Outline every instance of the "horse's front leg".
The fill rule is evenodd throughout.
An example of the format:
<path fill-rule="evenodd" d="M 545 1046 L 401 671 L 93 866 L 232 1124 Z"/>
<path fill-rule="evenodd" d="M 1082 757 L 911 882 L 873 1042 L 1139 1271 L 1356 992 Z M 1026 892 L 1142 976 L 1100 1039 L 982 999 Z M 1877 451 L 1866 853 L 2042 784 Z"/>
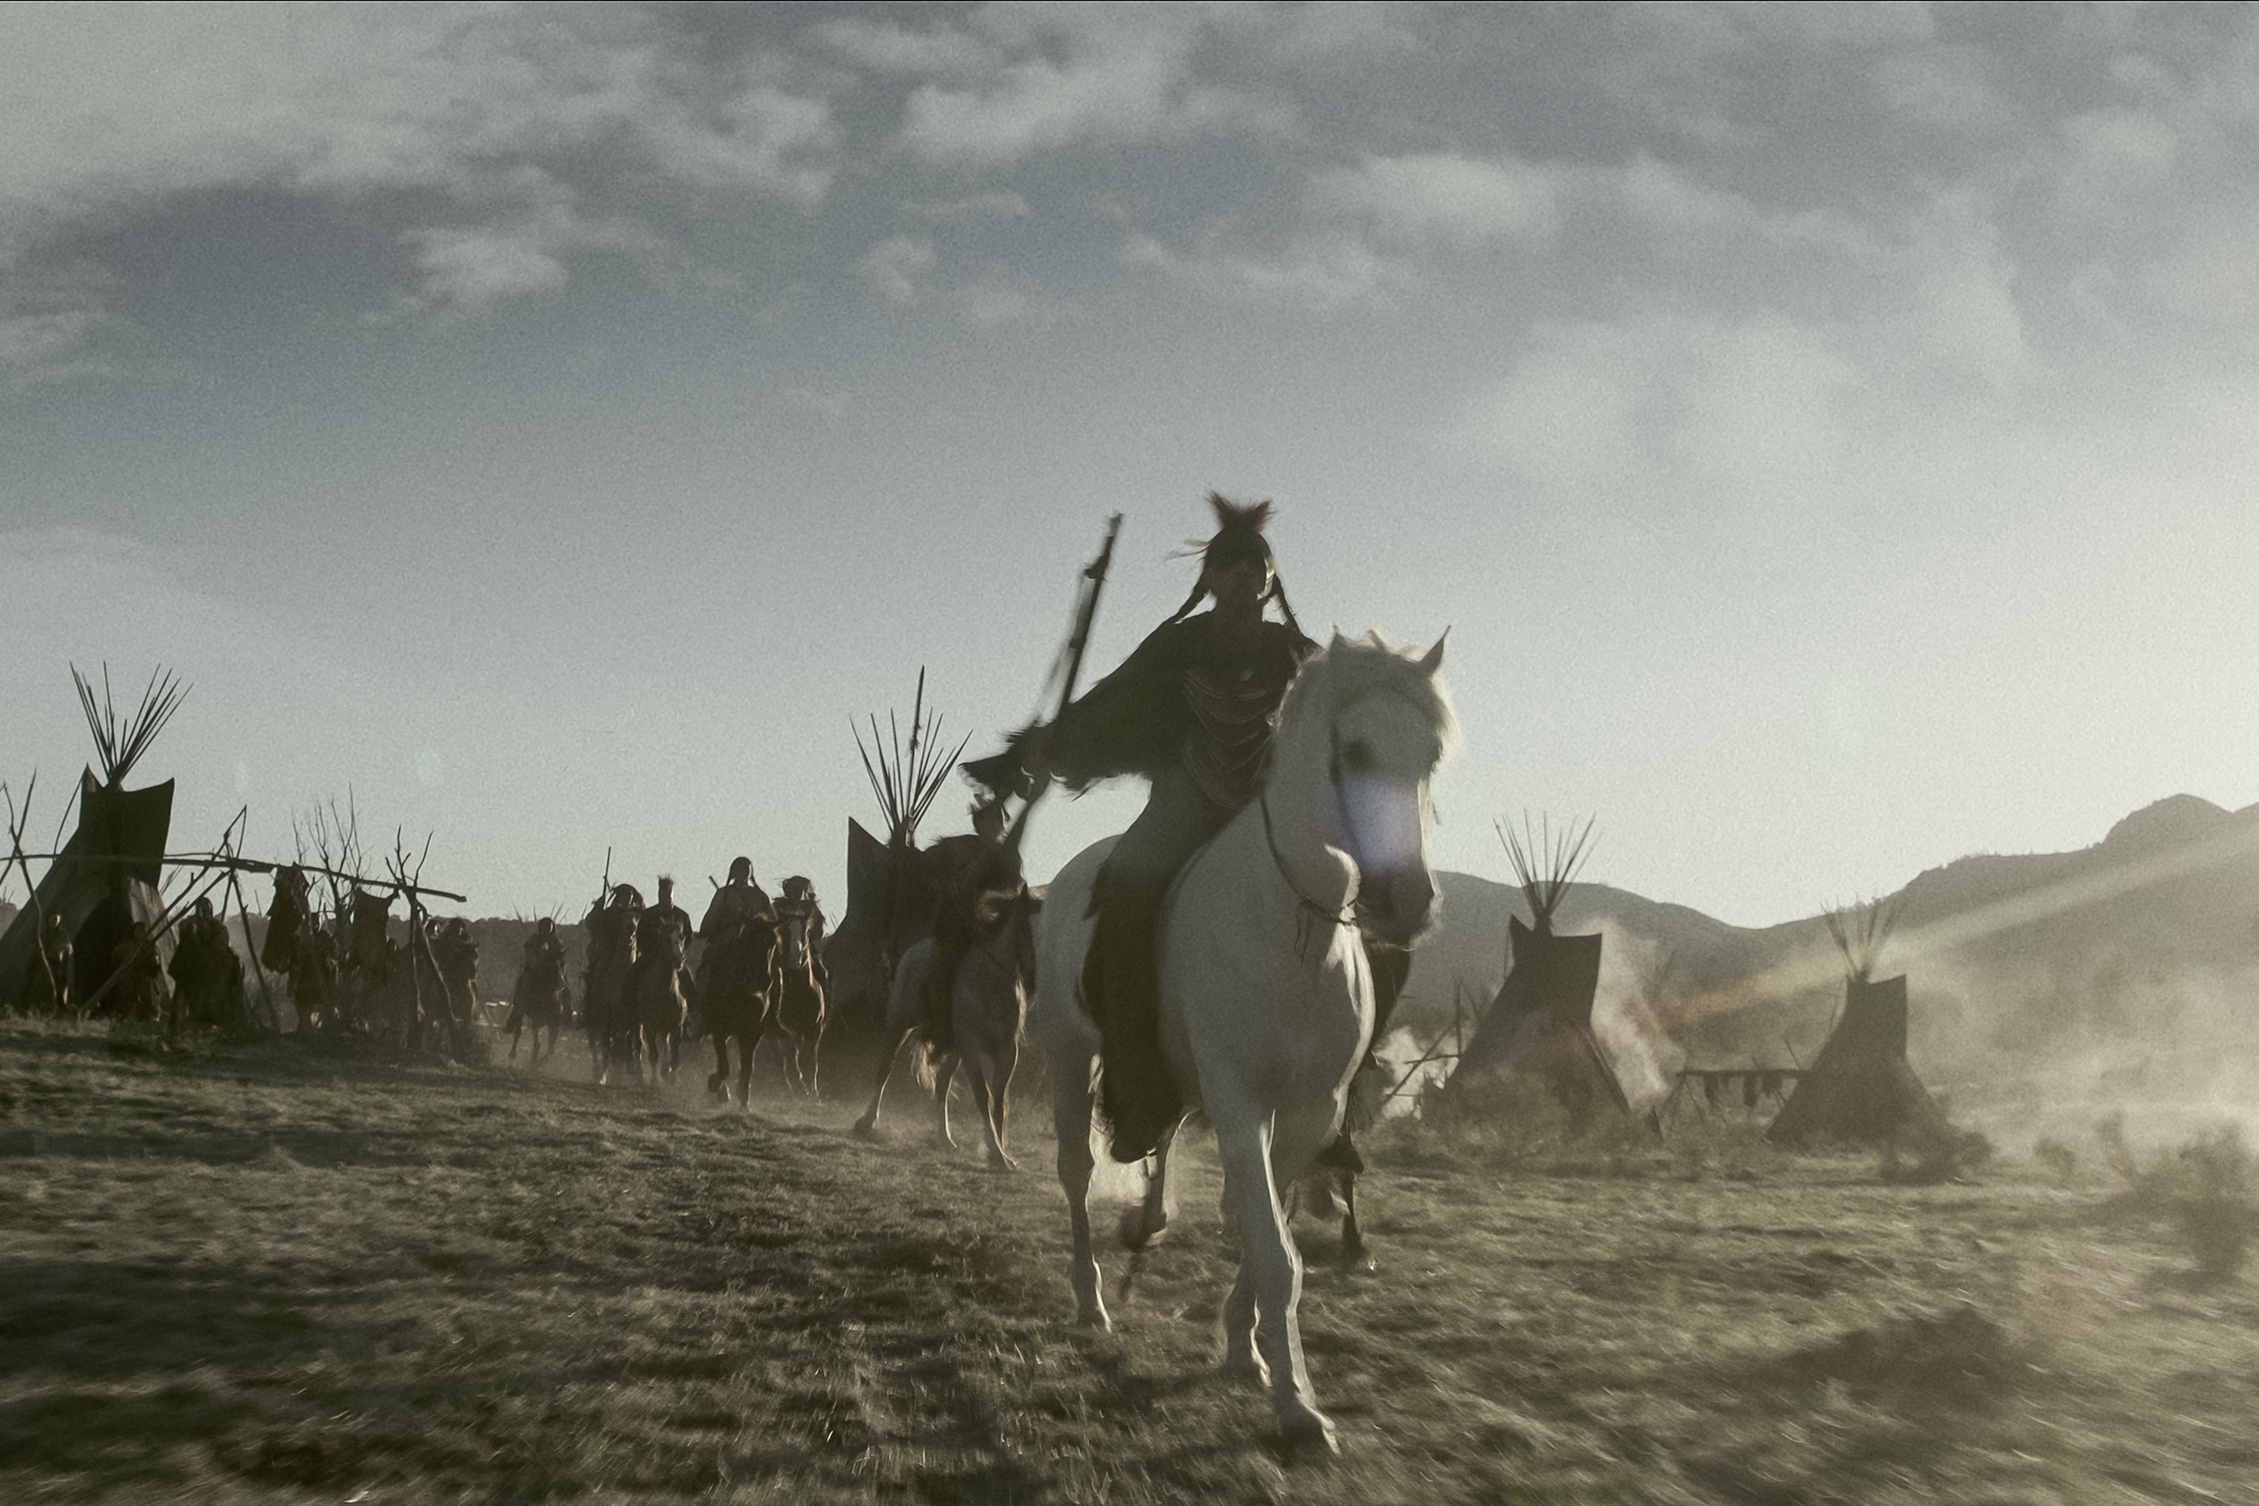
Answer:
<path fill-rule="evenodd" d="M 942 1059 L 936 1070 L 934 1089 L 937 1118 L 937 1138 L 944 1148 L 954 1151 L 957 1147 L 949 1126 L 949 1096 L 951 1085 L 961 1059 L 960 1054 L 953 1051 Z"/>
<path fill-rule="evenodd" d="M 911 1031 L 908 1026 L 901 1026 L 882 1037 L 872 1096 L 867 1110 L 854 1126 L 852 1132 L 866 1139 L 875 1135 L 884 1092 L 890 1078 L 893 1065 Z"/>
<path fill-rule="evenodd" d="M 725 1102 L 729 1101 L 729 1090 L 730 1062 L 728 1044 L 729 1037 L 725 1026 L 715 1023 L 711 1037 L 715 1060 L 715 1068 L 709 1075 L 707 1087 L 710 1096 Z"/>
<path fill-rule="evenodd" d="M 1224 1173 L 1224 1213 L 1240 1225 L 1243 1252 L 1240 1284 L 1251 1285 L 1254 1311 L 1254 1345 L 1269 1373 L 1274 1414 L 1289 1445 L 1339 1451 L 1330 1419 L 1317 1409 L 1305 1362 L 1298 1322 L 1302 1270 L 1273 1177 L 1270 1119 L 1250 1116 L 1220 1117 L 1217 1124 L 1219 1154 Z M 1245 1299 L 1236 1285 L 1232 1298 L 1244 1311 Z M 1227 1339 L 1227 1363 L 1233 1356 Z"/>
<path fill-rule="evenodd" d="M 1001 1169 L 1018 1170 L 1018 1164 L 1005 1149 L 1007 1127 L 1009 1087 L 1016 1070 L 1018 1045 L 1016 1035 L 998 1055 L 990 1059 L 989 1087 L 991 1102 L 990 1116 L 992 1163 Z"/>
<path fill-rule="evenodd" d="M 1141 1250 L 1163 1236 L 1175 1211 L 1168 1175 L 1170 1156 L 1180 1124 L 1166 1129 L 1157 1142 L 1139 1207 L 1123 1211 L 1117 1226 L 1117 1235 L 1124 1247 L 1132 1251 Z"/>
<path fill-rule="evenodd" d="M 1009 1068 L 999 1075 L 996 1056 L 977 1046 L 963 1057 L 972 1082 L 974 1101 L 981 1115 L 983 1132 L 987 1143 L 989 1168 L 998 1171 L 1017 1171 L 1018 1163 L 1005 1151 L 1003 1137 L 1003 1082 L 1008 1080 Z"/>
<path fill-rule="evenodd" d="M 1068 1200 L 1071 1230 L 1070 1283 L 1076 1297 L 1079 1323 L 1104 1330 L 1112 1327 L 1101 1294 L 1101 1272 L 1094 1255 L 1087 1198 L 1096 1160 L 1091 1145 L 1093 1096 L 1090 1085 L 1095 1054 L 1076 1053 L 1064 1062 L 1055 1055 L 1049 1060 L 1059 1180 Z"/>
<path fill-rule="evenodd" d="M 1357 1195 L 1360 1177 L 1366 1165 L 1355 1147 L 1350 1130 L 1344 1129 L 1319 1155 L 1313 1167 L 1325 1180 L 1329 1190 L 1337 1188 L 1343 1213 L 1341 1261 L 1344 1266 L 1370 1268 L 1371 1258 L 1362 1237 L 1359 1220 Z"/>
<path fill-rule="evenodd" d="M 791 1037 L 791 1070 L 795 1092 L 804 1098 L 813 1096 L 813 1068 L 814 1062 L 812 1045 L 807 1035 L 795 1032 Z"/>

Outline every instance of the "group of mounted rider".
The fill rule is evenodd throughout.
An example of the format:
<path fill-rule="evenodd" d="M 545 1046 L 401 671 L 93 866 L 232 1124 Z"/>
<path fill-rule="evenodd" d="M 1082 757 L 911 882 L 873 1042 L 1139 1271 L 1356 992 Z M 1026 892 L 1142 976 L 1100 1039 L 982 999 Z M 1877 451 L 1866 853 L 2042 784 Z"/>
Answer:
<path fill-rule="evenodd" d="M 763 1034 L 773 1026 L 782 1038 L 785 1075 L 803 1092 L 816 1090 L 818 1050 L 826 1021 L 825 987 L 830 977 L 820 957 L 827 922 L 809 879 L 790 876 L 773 899 L 756 880 L 749 857 L 739 856 L 696 924 L 674 898 L 674 880 L 661 876 L 652 904 L 631 883 L 610 884 L 582 920 L 590 951 L 584 976 L 583 1017 L 598 1083 L 616 1074 L 667 1082 L 677 1074 L 685 1035 L 710 1037 L 717 1057 L 707 1088 L 717 1096 L 743 1103 L 749 1094 L 752 1056 Z M 535 1001 L 560 1023 L 562 982 L 562 949 L 546 921 L 529 946 L 518 997 L 530 1011 Z M 688 964 L 692 941 L 704 944 L 695 971 Z M 732 1086 L 732 1044 L 738 1053 Z"/>
<path fill-rule="evenodd" d="M 61 1014 L 87 1011 L 161 1026 L 168 1036 L 199 1027 L 235 1032 L 250 1024 L 243 965 L 209 899 L 200 897 L 174 928 L 170 956 L 151 942 L 149 924 L 136 918 L 99 968 L 86 968 L 83 980 L 74 942 L 60 914 L 48 915 L 25 971 L 19 996 L 25 1009 Z"/>
<path fill-rule="evenodd" d="M 390 934 L 391 908 L 399 895 L 356 887 L 340 895 L 334 927 L 324 924 L 313 903 L 311 886 L 302 868 L 286 866 L 276 870 L 276 892 L 259 960 L 269 972 L 285 977 L 303 1029 L 357 1033 L 387 1041 L 407 1052 L 435 1046 L 461 1058 L 468 1052 L 477 1015 L 479 945 L 466 919 L 434 917 L 412 902 L 407 939 L 394 941 Z"/>

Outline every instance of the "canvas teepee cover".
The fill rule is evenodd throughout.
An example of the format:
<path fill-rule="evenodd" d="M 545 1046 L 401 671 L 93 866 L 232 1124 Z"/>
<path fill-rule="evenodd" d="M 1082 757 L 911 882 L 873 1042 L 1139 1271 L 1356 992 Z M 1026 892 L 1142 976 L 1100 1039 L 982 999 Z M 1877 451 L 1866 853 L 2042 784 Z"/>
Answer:
<path fill-rule="evenodd" d="M 823 961 L 830 974 L 828 1007 L 833 1023 L 824 1043 L 827 1056 L 854 1055 L 881 1033 L 893 965 L 909 947 L 931 934 L 939 894 L 927 853 L 918 846 L 917 831 L 966 745 L 963 739 L 953 750 L 941 742 L 941 716 L 924 708 L 925 674 L 920 669 L 910 732 L 905 740 L 891 714 L 888 734 L 882 737 L 874 716 L 870 721 L 871 745 L 866 749 L 858 730 L 858 749 L 889 834 L 883 841 L 850 817 L 847 835 L 847 893 L 844 914 L 823 945 Z"/>
<path fill-rule="evenodd" d="M 1879 1142 L 1906 1131 L 1942 1130 L 1944 1118 L 1907 1061 L 1908 1019 L 1907 979 L 1901 975 L 1881 980 L 1847 977 L 1844 1009 L 1839 1022 L 1813 1064 L 1799 1078 L 1793 1093 L 1768 1130 L 1768 1139 L 1787 1146 L 1832 1141 Z"/>
<path fill-rule="evenodd" d="M 1897 905 L 1876 901 L 1855 908 L 1829 910 L 1824 917 L 1846 965 L 1845 1005 L 1834 1030 L 1767 1132 L 1776 1144 L 1800 1145 L 1826 1141 L 1883 1141 L 1905 1132 L 1942 1132 L 1946 1121 L 1907 1061 L 1908 1021 L 1907 979 L 1902 975 L 1875 981 L 1871 976 L 1878 954 L 1894 923 Z"/>
<path fill-rule="evenodd" d="M 155 674 L 136 714 L 121 724 L 109 700 L 106 674 L 103 701 L 98 707 L 90 683 L 72 670 L 103 767 L 100 778 L 90 766 L 81 776 L 78 827 L 36 885 L 36 901 L 25 906 L 0 941 L 0 999 L 14 1006 L 35 948 L 38 917 L 60 914 L 72 936 L 81 998 L 89 997 L 109 978 L 109 959 L 137 916 L 149 920 L 168 838 L 175 787 L 171 779 L 145 789 L 127 790 L 122 782 L 177 707 L 186 689 L 162 671 Z M 170 959 L 169 937 L 160 948 L 160 961 Z"/>
<path fill-rule="evenodd" d="M 1497 1073 L 1522 1073 L 1545 1079 L 1558 1100 L 1580 1117 L 1607 1106 L 1628 1114 L 1630 1104 L 1591 1027 L 1604 938 L 1597 934 L 1564 936 L 1553 933 L 1552 920 L 1589 846 L 1591 822 L 1579 831 L 1572 826 L 1556 843 L 1549 830 L 1542 839 L 1528 840 L 1501 824 L 1499 829 L 1532 912 L 1534 926 L 1509 916 L 1510 967 L 1495 999 L 1465 1048 L 1445 1090 L 1461 1090 Z"/>

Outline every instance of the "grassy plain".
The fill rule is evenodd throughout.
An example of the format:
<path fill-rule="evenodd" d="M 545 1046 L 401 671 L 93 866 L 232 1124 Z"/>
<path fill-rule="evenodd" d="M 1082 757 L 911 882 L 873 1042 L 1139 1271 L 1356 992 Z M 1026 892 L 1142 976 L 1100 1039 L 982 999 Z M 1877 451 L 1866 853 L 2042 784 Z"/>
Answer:
<path fill-rule="evenodd" d="M 1340 1271 L 1337 1225 L 1297 1220 L 1310 1272 L 1302 1316 L 1318 1394 L 1342 1428 L 1343 1458 L 1312 1462 L 1281 1453 L 1262 1396 L 1215 1373 L 1217 1308 L 1234 1258 L 1217 1216 L 1214 1160 L 1191 1134 L 1178 1226 L 1143 1260 L 1112 1336 L 1074 1329 L 1046 1116 L 1023 1103 L 1014 1143 L 1028 1170 L 989 1174 L 972 1135 L 954 1156 L 934 1150 L 912 1112 L 876 1147 L 844 1133 L 860 1104 L 767 1102 L 748 1115 L 711 1107 L 696 1091 L 594 1090 L 570 1050 L 557 1076 L 333 1059 L 290 1044 L 164 1053 L 89 1028 L 0 1020 L 0 1499 L 321 1502 L 601 1500 L 1146 1502 L 2191 1502 L 2259 1500 L 2259 1284 L 2196 1279 L 2171 1227 L 2133 1208 L 2102 1171 L 2000 1159 L 1967 1185 L 1887 1186 L 1870 1156 L 1784 1160 L 1729 1126 L 1659 1149 L 1634 1142 L 1549 1149 L 1403 1122 L 1374 1138 L 1366 1209 L 1378 1270 Z"/>

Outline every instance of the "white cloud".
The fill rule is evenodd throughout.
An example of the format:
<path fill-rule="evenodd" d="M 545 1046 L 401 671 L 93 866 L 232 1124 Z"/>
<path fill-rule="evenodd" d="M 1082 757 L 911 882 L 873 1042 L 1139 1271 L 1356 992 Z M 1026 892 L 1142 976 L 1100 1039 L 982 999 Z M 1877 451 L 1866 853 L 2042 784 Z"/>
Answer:
<path fill-rule="evenodd" d="M 909 235 L 896 235 L 876 244 L 859 262 L 858 271 L 868 286 L 889 302 L 898 305 L 909 305 L 918 299 L 921 282 L 929 276 L 936 264 L 936 254 L 931 240 Z"/>
<path fill-rule="evenodd" d="M 1389 290 L 1410 285 L 1408 268 L 1379 254 L 1357 237 L 1336 234 L 1301 238 L 1274 257 L 1247 255 L 1208 244 L 1189 252 L 1177 252 L 1154 237 L 1140 233 L 1128 237 L 1117 254 L 1123 266 L 1158 273 L 1214 296 L 1294 303 L 1325 311 L 1368 299 Z"/>
<path fill-rule="evenodd" d="M 415 262 L 425 276 L 425 296 L 434 302 L 476 310 L 503 298 L 531 293 L 561 291 L 567 280 L 566 267 L 530 236 L 446 229 L 408 231 L 403 239 L 417 248 Z"/>
<path fill-rule="evenodd" d="M 2180 155 L 2179 134 L 2167 121 L 2147 109 L 2114 109 L 2083 112 L 2064 121 L 2059 129 L 2065 155 L 2057 181 L 2058 198 L 2064 210 L 2076 220 L 2108 220 L 2126 212 L 2129 200 L 2145 205 L 2153 202 L 2173 186 Z"/>
<path fill-rule="evenodd" d="M 813 206 L 829 192 L 840 145 L 825 101 L 785 85 L 765 55 L 714 61 L 687 51 L 648 15 L 600 10 L 541 12 L 465 7 L 8 8 L 0 16 L 0 275 L 31 276 L 44 249 L 76 230 L 120 226 L 196 191 L 231 188 L 359 200 L 388 191 L 441 193 L 456 209 L 457 227 L 415 231 L 426 300 L 463 307 L 557 282 L 564 250 L 634 238 L 605 233 L 528 236 L 528 216 L 571 217 L 584 188 L 622 179 Z M 99 312 L 101 295 L 87 294 L 81 308 Z"/>
<path fill-rule="evenodd" d="M 1929 40 L 1936 30 L 1930 6 L 1920 0 L 1871 0 L 1858 4 L 1783 3 L 1779 0 L 1758 0 L 1721 7 L 1727 14 L 1752 31 L 1773 35 L 1817 49 L 1858 49 Z"/>
<path fill-rule="evenodd" d="M 860 18 L 844 18 L 823 23 L 813 30 L 814 38 L 857 65 L 879 72 L 921 77 L 970 78 L 994 67 L 997 59 L 991 43 L 959 28 L 941 26 L 919 30 Z"/>
<path fill-rule="evenodd" d="M 1846 402 L 1861 380 L 1828 333 L 1769 313 L 1736 320 L 1679 313 L 1543 326 L 1504 379 L 1472 396 L 1438 437 L 1446 447 L 1472 453 L 1518 476 L 1554 502 L 1593 504 L 1609 511 L 1681 510 L 1769 514 L 1818 506 L 1849 450 L 1851 424 Z"/>
<path fill-rule="evenodd" d="M 997 7 L 976 10 L 965 24 L 988 48 L 987 64 L 972 75 L 922 83 L 907 100 L 900 139 L 905 150 L 930 162 L 997 167 L 1046 150 L 1173 138 L 1227 125 L 1260 125 L 1264 114 L 1251 100 L 1195 79 L 1194 62 L 1208 22 L 1199 10 L 1156 7 Z"/>
<path fill-rule="evenodd" d="M 1641 152 L 1622 172 L 1619 187 L 1624 206 L 1634 220 L 1670 235 L 1752 226 L 1759 218 L 1754 206 L 1743 196 L 1703 185 L 1682 171 Z"/>
<path fill-rule="evenodd" d="M 1998 128 L 2010 122 L 2013 112 L 1987 77 L 1984 54 L 1974 47 L 1933 47 L 1883 56 L 1875 65 L 1873 80 L 1877 96 L 1891 114 L 1905 121 L 1955 130 L 1976 132 Z"/>
<path fill-rule="evenodd" d="M 664 38 L 634 19 L 570 10 L 545 17 L 475 8 L 242 9 L 38 11 L 1 21 L 0 123 L 12 145 L 0 162 L 0 203 L 50 219 L 191 189 L 242 184 L 303 190 L 438 187 L 474 196 L 498 166 L 552 157 L 603 141 L 629 141 L 662 173 L 701 183 L 727 182 L 801 201 L 822 194 L 832 140 L 827 106 L 754 77 L 751 65 L 702 66 L 673 56 Z"/>
<path fill-rule="evenodd" d="M 938 223 L 964 224 L 1030 218 L 1031 210 L 1025 198 L 1017 192 L 997 191 L 971 195 L 942 202 L 912 205 L 913 212 Z"/>
<path fill-rule="evenodd" d="M 977 327 L 1044 325 L 1057 319 L 1064 311 L 1044 295 L 1015 281 L 1001 269 L 994 269 L 954 290 L 953 299 L 961 322 Z"/>
<path fill-rule="evenodd" d="M 1992 219 L 1990 206 L 1972 191 L 1955 191 L 1939 195 L 1917 224 L 1910 249 L 1913 277 L 1908 318 L 1924 351 L 1949 372 L 1978 378 L 2000 393 L 2024 387 L 2040 374 L 2040 363 L 2028 343 L 2014 287 L 2018 275 Z"/>
<path fill-rule="evenodd" d="M 84 307 L 0 316 L 0 368 L 35 369 L 80 346 L 100 317 L 96 311 Z"/>
<path fill-rule="evenodd" d="M 1595 324 L 1544 329 L 1507 377 L 1469 401 L 1445 437 L 1450 447 L 1467 449 L 1515 473 L 1550 495 L 1587 496 L 1617 491 L 1637 481 L 1643 469 L 1642 413 L 1652 379 L 1652 360 L 1632 333 Z"/>
<path fill-rule="evenodd" d="M 1367 156 L 1356 169 L 1336 169 L 1320 174 L 1313 186 L 1315 199 L 1324 207 L 1360 218 L 1388 238 L 1406 241 L 1441 239 L 1466 243 L 1500 239 L 1537 243 L 1552 237 L 1559 225 L 1555 180 L 1547 171 L 1512 157 L 1481 159 L 1447 153 L 1391 156 Z"/>
<path fill-rule="evenodd" d="M 2259 237 L 2253 230 L 2259 223 L 2259 199 L 2248 199 L 2190 223 L 2176 247 L 2141 270 L 2140 283 L 2153 305 L 2183 318 L 2242 323 L 2259 317 Z"/>

